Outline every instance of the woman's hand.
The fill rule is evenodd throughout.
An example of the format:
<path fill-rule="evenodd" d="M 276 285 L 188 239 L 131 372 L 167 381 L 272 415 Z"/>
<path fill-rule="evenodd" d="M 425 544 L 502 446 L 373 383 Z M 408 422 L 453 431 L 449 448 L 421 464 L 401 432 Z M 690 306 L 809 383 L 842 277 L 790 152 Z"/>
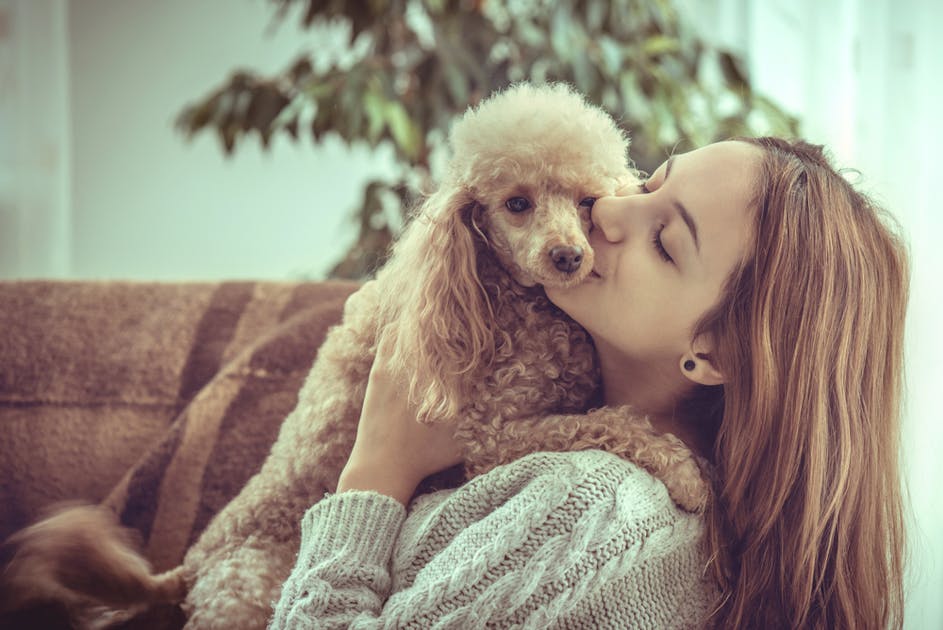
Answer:
<path fill-rule="evenodd" d="M 398 380 L 391 364 L 392 342 L 389 335 L 382 335 L 369 378 L 355 442 L 351 455 L 340 476 L 338 492 L 350 490 L 373 490 L 397 499 L 405 505 L 410 499 L 419 483 L 427 476 L 461 462 L 461 450 L 452 437 L 454 428 L 450 425 L 427 425 L 417 422 L 413 406 L 408 403 L 408 385 Z"/>

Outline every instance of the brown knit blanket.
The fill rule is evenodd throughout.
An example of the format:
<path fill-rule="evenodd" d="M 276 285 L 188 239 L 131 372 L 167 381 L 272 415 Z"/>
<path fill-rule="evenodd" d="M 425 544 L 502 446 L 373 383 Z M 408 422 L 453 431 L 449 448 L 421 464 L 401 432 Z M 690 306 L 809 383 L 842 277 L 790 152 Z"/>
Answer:
<path fill-rule="evenodd" d="M 222 283 L 0 282 L 0 540 L 37 518 L 48 504 L 69 499 L 102 502 L 114 509 L 123 523 L 140 531 L 144 551 L 157 570 L 174 567 L 211 519 L 261 466 L 284 418 L 295 405 L 297 393 L 328 328 L 339 320 L 344 300 L 357 286 L 350 283 Z"/>

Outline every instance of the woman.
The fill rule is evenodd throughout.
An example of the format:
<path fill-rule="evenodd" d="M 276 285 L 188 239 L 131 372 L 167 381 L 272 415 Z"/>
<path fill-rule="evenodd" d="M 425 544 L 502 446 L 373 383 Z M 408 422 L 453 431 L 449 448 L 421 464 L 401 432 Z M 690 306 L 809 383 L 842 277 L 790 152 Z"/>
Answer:
<path fill-rule="evenodd" d="M 387 373 L 382 348 L 370 379 L 358 438 L 335 495 L 313 506 L 305 517 L 299 559 L 278 603 L 271 626 L 442 627 L 508 626 L 792 628 L 878 628 L 902 625 L 902 507 L 898 468 L 899 412 L 907 270 L 905 250 L 874 207 L 831 168 L 818 147 L 771 138 L 722 142 L 667 160 L 637 194 L 599 199 L 593 207 L 591 240 L 597 258 L 596 275 L 574 288 L 548 292 L 550 299 L 590 331 L 599 352 L 606 405 L 630 404 L 711 463 L 714 497 L 707 515 L 686 514 L 673 506 L 662 484 L 630 462 L 597 451 L 534 454 L 476 479 L 459 489 L 427 495 L 405 508 L 421 479 L 460 461 L 447 429 L 418 425 Z"/>

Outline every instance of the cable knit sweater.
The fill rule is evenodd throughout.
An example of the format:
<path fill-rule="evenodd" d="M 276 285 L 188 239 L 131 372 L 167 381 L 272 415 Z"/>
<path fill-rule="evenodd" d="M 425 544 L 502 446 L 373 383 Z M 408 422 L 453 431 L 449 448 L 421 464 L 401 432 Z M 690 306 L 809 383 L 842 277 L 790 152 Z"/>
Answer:
<path fill-rule="evenodd" d="M 536 453 L 496 469 L 454 490 L 440 491 L 415 500 L 408 511 L 396 500 L 373 492 L 355 491 L 330 496 L 309 509 L 302 522 L 302 540 L 297 562 L 277 604 L 270 628 L 442 628 L 513 627 L 536 628 L 698 628 L 709 613 L 716 593 L 705 575 L 707 560 L 702 517 L 683 512 L 674 506 L 663 484 L 636 465 L 600 450 L 565 453 Z"/>

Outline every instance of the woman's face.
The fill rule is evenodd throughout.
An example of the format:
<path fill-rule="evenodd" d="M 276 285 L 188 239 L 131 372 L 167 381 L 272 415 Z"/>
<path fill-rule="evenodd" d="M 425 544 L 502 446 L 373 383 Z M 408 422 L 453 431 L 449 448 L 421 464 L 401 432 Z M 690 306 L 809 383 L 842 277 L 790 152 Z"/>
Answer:
<path fill-rule="evenodd" d="M 655 171 L 639 194 L 601 198 L 594 203 L 589 241 L 595 252 L 595 271 L 583 282 L 571 288 L 546 288 L 550 299 L 589 331 L 598 345 L 608 346 L 633 359 L 647 361 L 680 361 L 691 349 L 693 329 L 698 320 L 718 301 L 724 282 L 745 253 L 752 227 L 750 204 L 762 154 L 760 149 L 742 142 L 730 141 L 715 144 L 672 157 Z"/>

